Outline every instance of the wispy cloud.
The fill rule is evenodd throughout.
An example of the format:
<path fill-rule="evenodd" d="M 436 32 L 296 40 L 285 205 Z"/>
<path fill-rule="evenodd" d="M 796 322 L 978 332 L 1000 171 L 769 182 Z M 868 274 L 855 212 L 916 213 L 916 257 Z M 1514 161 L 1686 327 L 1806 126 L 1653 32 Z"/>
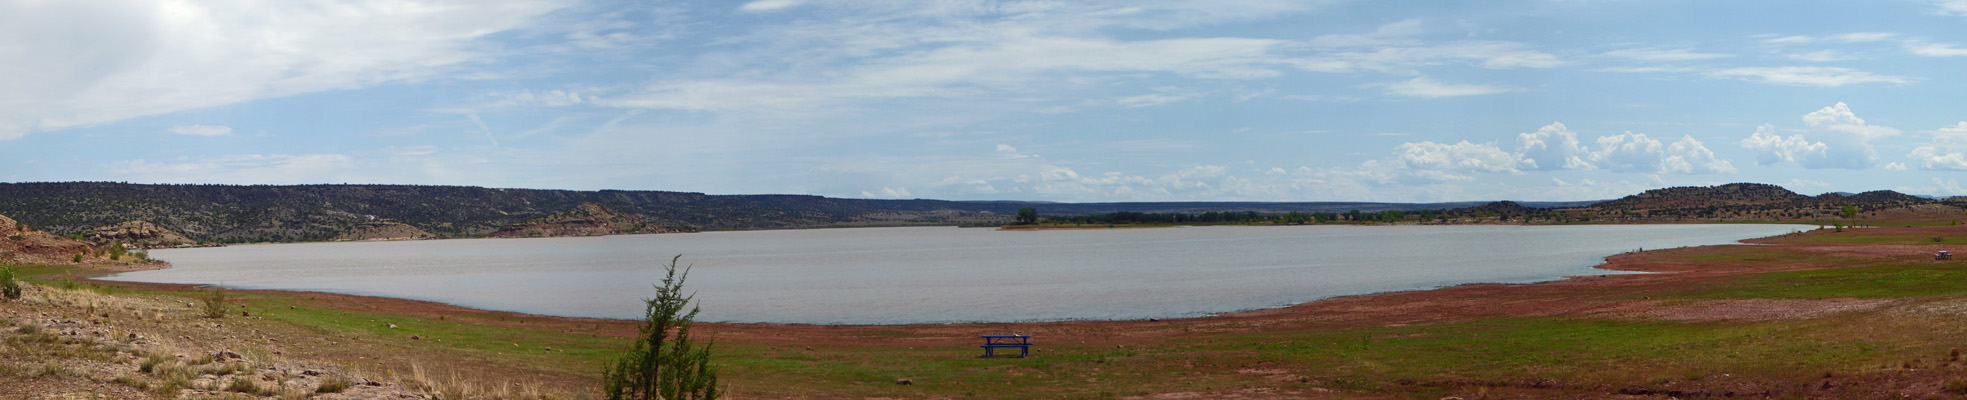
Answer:
<path fill-rule="evenodd" d="M 1503 93 L 1515 90 L 1507 87 L 1470 84 L 1450 84 L 1437 82 L 1426 77 L 1417 77 L 1408 81 L 1386 84 L 1387 93 L 1392 95 L 1410 97 L 1433 98 L 1483 95 Z"/>
<path fill-rule="evenodd" d="M 804 0 L 758 0 L 745 3 L 739 7 L 739 11 L 757 12 L 782 10 L 803 4 Z"/>
<path fill-rule="evenodd" d="M 1704 53 L 1696 52 L 1686 49 L 1626 49 L 1607 52 L 1602 55 L 1608 57 L 1623 58 L 1644 61 L 1686 61 L 1707 60 L 1731 57 L 1734 55 L 1719 53 Z"/>
<path fill-rule="evenodd" d="M 226 136 L 232 134 L 232 128 L 224 125 L 195 125 L 174 126 L 168 132 L 181 135 L 198 136 Z"/>
<path fill-rule="evenodd" d="M 1709 76 L 1742 79 L 1775 84 L 1808 86 L 1833 87 L 1855 84 L 1874 83 L 1910 84 L 1914 78 L 1900 76 L 1882 75 L 1842 67 L 1745 67 L 1726 69 L 1710 72 Z"/>
<path fill-rule="evenodd" d="M 0 123 L 0 141 L 34 131 L 93 125 L 137 117 L 230 104 L 259 99 L 417 79 L 454 71 L 457 66 L 494 57 L 476 42 L 480 37 L 524 26 L 535 17 L 565 6 L 553 0 L 328 0 L 314 6 L 290 8 L 288 3 L 172 3 L 134 2 L 113 6 L 72 2 L 0 2 L 0 15 L 59 15 L 65 17 L 9 19 L 9 31 L 34 34 L 0 36 L 0 49 L 5 49 L 9 61 L 0 65 Z"/>

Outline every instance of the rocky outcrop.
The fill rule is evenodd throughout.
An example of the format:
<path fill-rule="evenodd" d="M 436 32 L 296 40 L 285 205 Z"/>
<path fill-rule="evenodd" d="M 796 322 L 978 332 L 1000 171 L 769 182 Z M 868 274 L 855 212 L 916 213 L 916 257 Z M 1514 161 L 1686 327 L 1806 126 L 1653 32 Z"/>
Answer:
<path fill-rule="evenodd" d="M 194 241 L 179 233 L 144 221 L 127 221 L 114 225 L 99 227 L 88 232 L 84 235 L 89 241 L 100 244 L 119 243 L 126 243 L 136 247 L 147 248 L 174 247 L 195 244 Z"/>
<path fill-rule="evenodd" d="M 69 263 L 75 255 L 88 253 L 91 248 L 88 243 L 65 238 L 27 226 L 5 216 L 0 216 L 0 262 L 9 263 Z"/>
<path fill-rule="evenodd" d="M 496 238 L 591 236 L 636 233 L 658 233 L 666 231 L 649 223 L 639 216 L 616 212 L 601 204 L 589 202 L 581 204 L 571 210 L 505 226 L 490 236 Z"/>
<path fill-rule="evenodd" d="M 347 232 L 334 238 L 335 241 L 389 240 L 411 240 L 436 239 L 438 236 L 413 226 L 396 222 L 382 221 L 361 224 Z"/>

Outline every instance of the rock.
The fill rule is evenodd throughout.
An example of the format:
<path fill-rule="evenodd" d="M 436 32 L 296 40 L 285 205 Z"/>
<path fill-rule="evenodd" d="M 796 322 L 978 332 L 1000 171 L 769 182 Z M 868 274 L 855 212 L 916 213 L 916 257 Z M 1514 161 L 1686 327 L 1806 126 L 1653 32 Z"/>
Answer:
<path fill-rule="evenodd" d="M 667 231 L 638 216 L 616 212 L 598 203 L 589 202 L 581 204 L 567 211 L 504 226 L 489 236 L 495 238 L 582 236 L 592 236 L 634 233 L 659 233 Z"/>
<path fill-rule="evenodd" d="M 380 221 L 376 222 L 367 222 L 357 226 L 346 232 L 332 239 L 336 241 L 384 240 L 410 240 L 437 239 L 436 235 L 410 225 L 391 221 Z"/>
<path fill-rule="evenodd" d="M 318 371 L 310 370 L 303 370 L 300 375 L 311 376 L 319 376 L 320 373 Z"/>
<path fill-rule="evenodd" d="M 387 324 L 387 327 L 391 329 L 397 329 L 398 327 L 398 326 L 392 323 L 391 324 Z"/>
<path fill-rule="evenodd" d="M 420 335 L 412 335 L 411 334 L 410 339 L 415 340 L 421 340 L 421 339 Z"/>
<path fill-rule="evenodd" d="M 900 378 L 895 380 L 895 384 L 900 385 L 912 385 L 913 383 L 911 379 L 907 378 Z"/>
<path fill-rule="evenodd" d="M 127 221 L 114 225 L 99 227 L 92 230 L 85 234 L 86 239 L 99 244 L 108 244 L 114 242 L 128 243 L 140 248 L 174 247 L 194 244 L 196 243 L 180 233 L 143 221 Z"/>
<path fill-rule="evenodd" d="M 242 310 L 241 313 L 242 317 L 249 317 L 251 316 L 249 312 L 247 311 Z"/>

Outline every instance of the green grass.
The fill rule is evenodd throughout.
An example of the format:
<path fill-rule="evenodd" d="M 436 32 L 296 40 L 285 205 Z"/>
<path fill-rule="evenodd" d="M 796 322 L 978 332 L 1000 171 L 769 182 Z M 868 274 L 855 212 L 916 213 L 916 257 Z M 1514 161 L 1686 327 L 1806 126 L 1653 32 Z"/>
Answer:
<path fill-rule="evenodd" d="M 1805 378 L 1829 370 L 1847 370 L 1890 361 L 1908 349 L 1891 341 L 1846 337 L 1830 323 L 1796 321 L 1742 324 L 1621 321 L 1560 318 L 1502 318 L 1453 324 L 1200 337 L 1141 348 L 1097 348 L 1065 344 L 1038 346 L 1047 350 L 1030 358 L 979 359 L 972 346 L 898 348 L 834 347 L 813 350 L 748 348 L 719 354 L 728 375 L 771 381 L 782 395 L 817 389 L 836 395 L 1031 399 L 1042 398 L 1097 398 L 1186 391 L 1226 391 L 1246 387 L 1323 388 L 1409 395 L 1418 398 L 1438 398 L 1453 390 L 1471 386 L 1508 385 L 1528 380 L 1545 380 L 1583 387 L 1636 382 L 1683 382 L 1730 374 Z M 907 377 L 915 383 L 907 387 L 893 384 L 893 379 Z M 1269 374 L 1245 374 L 1238 370 L 1271 370 Z"/>
<path fill-rule="evenodd" d="M 1776 272 L 1748 275 L 1729 282 L 1690 288 L 1682 297 L 1717 299 L 1771 298 L 1776 299 L 1859 298 L 1891 298 L 1947 295 L 1967 293 L 1967 268 L 1949 263 L 1913 263 L 1909 264 L 1890 264 L 1819 270 Z"/>
<path fill-rule="evenodd" d="M 1936 243 L 1931 240 L 1934 235 L 1872 235 L 1855 232 L 1860 229 L 1852 229 L 1845 232 L 1830 232 L 1808 235 L 1785 239 L 1784 241 L 1796 243 L 1851 244 L 1946 244 L 1947 242 Z M 1967 238 L 1947 238 L 1948 241 L 1959 240 L 1967 240 Z"/>

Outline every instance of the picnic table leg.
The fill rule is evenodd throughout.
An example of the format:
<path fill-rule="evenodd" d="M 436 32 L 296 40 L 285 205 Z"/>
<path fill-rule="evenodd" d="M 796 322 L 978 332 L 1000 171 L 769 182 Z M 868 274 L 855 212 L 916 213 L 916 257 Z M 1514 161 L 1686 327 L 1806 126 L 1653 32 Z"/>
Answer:
<path fill-rule="evenodd" d="M 1020 358 L 1024 358 L 1028 356 L 1029 350 L 1029 345 L 1020 347 L 1021 349 L 1021 353 Z"/>

